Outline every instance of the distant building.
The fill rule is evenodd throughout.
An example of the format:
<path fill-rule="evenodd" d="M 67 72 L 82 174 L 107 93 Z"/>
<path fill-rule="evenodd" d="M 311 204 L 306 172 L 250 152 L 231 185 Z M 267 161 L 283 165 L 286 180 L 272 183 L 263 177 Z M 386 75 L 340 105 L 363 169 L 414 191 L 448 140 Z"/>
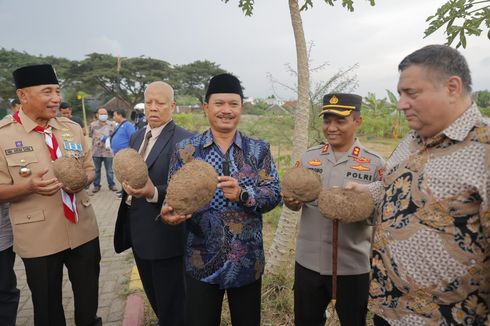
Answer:
<path fill-rule="evenodd" d="M 298 106 L 298 101 L 296 100 L 288 100 L 290 101 L 285 101 L 282 105 L 286 110 L 290 111 L 294 111 Z"/>
<path fill-rule="evenodd" d="M 181 105 L 176 106 L 175 114 L 184 113 L 198 113 L 202 111 L 201 109 L 201 105 L 197 104 L 193 104 L 195 105 Z"/>
<path fill-rule="evenodd" d="M 273 105 L 272 105 L 267 108 L 267 112 L 279 115 L 289 114 L 290 112 L 283 107 L 279 105 L 275 104 Z"/>
<path fill-rule="evenodd" d="M 256 103 L 256 102 L 255 98 L 251 97 L 248 97 L 243 99 L 243 103 L 245 104 L 249 103 L 247 104 L 255 105 Z"/>
<path fill-rule="evenodd" d="M 109 101 L 102 105 L 105 108 L 109 111 L 113 112 L 115 109 L 120 108 L 126 110 L 127 113 L 129 114 L 132 110 L 133 109 L 131 105 L 122 100 L 117 98 L 118 97 L 114 97 L 109 100 Z"/>
<path fill-rule="evenodd" d="M 277 105 L 282 106 L 284 103 L 285 102 L 277 98 L 266 98 L 268 99 L 264 99 L 264 102 L 268 104 L 269 105 Z"/>

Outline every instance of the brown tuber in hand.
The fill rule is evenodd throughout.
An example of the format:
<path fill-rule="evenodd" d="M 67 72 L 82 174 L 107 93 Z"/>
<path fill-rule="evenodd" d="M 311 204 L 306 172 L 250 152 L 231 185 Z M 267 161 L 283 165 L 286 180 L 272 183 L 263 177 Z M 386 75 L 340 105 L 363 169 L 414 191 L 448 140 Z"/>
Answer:
<path fill-rule="evenodd" d="M 147 182 L 148 178 L 148 169 L 146 164 L 143 158 L 136 150 L 129 148 L 119 151 L 115 156 L 113 162 L 113 167 L 114 173 L 117 179 L 121 184 L 126 182 L 130 186 L 135 189 L 140 189 L 144 187 Z"/>
<path fill-rule="evenodd" d="M 321 182 L 319 174 L 311 170 L 301 167 L 293 167 L 284 174 L 282 182 L 282 193 L 284 197 L 293 198 L 301 202 L 310 202 L 316 200 L 321 190 Z"/>
<path fill-rule="evenodd" d="M 336 219 L 344 223 L 352 223 L 368 219 L 372 215 L 374 208 L 374 202 L 370 194 L 365 192 L 363 193 L 336 187 L 335 188 L 323 189 L 320 193 L 318 200 L 318 206 L 323 216 L 332 220 Z"/>
<path fill-rule="evenodd" d="M 208 204 L 213 197 L 217 187 L 218 181 L 218 176 L 214 168 L 209 164 L 203 161 L 197 160 L 192 160 L 186 164 L 171 177 L 167 190 L 165 201 L 168 206 L 172 207 L 176 215 L 186 215 L 194 213 Z"/>

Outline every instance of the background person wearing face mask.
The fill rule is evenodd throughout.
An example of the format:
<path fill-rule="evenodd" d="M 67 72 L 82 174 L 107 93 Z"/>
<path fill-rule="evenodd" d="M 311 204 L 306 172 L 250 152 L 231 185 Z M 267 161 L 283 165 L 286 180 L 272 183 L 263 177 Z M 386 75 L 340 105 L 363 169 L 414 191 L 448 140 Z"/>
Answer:
<path fill-rule="evenodd" d="M 96 170 L 96 174 L 94 179 L 92 192 L 95 193 L 99 191 L 101 187 L 101 167 L 103 162 L 106 170 L 107 181 L 109 189 L 113 191 L 117 191 L 114 180 L 112 165 L 114 154 L 111 148 L 105 144 L 117 127 L 113 121 L 108 121 L 108 112 L 105 107 L 100 107 L 97 111 L 97 119 L 90 124 L 89 131 L 89 135 L 92 139 L 92 147 L 93 159 Z"/>

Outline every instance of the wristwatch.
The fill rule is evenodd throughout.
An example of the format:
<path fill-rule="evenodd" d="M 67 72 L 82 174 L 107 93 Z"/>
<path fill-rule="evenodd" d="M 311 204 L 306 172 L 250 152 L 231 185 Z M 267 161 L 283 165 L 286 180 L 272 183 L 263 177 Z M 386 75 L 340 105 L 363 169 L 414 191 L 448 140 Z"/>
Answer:
<path fill-rule="evenodd" d="M 239 202 L 243 204 L 247 203 L 248 200 L 250 196 L 248 192 L 244 189 L 242 187 L 240 193 L 239 198 Z"/>

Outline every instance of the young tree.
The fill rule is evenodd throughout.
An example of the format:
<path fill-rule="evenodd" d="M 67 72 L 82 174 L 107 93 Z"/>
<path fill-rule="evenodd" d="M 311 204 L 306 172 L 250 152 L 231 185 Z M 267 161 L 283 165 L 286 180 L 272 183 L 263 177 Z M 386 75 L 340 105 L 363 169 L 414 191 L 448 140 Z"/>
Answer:
<path fill-rule="evenodd" d="M 295 124 L 294 122 L 292 162 L 299 160 L 301 154 L 306 150 L 308 142 L 308 123 L 310 103 L 309 91 L 310 81 L 308 60 L 306 43 L 304 33 L 300 11 L 313 7 L 313 0 L 305 0 L 300 8 L 298 0 L 288 0 L 291 21 L 294 34 L 297 58 L 298 100 L 298 106 L 294 116 Z M 266 269 L 272 273 L 277 272 L 278 268 L 286 262 L 291 245 L 295 235 L 296 227 L 300 214 L 283 207 L 274 239 L 270 249 L 270 258 Z M 239 0 L 239 6 L 247 16 L 252 15 L 255 0 Z M 353 0 L 342 0 L 341 5 L 350 11 L 354 11 L 353 4 Z M 334 6 L 337 0 L 323 0 L 329 5 Z M 375 0 L 368 0 L 374 6 Z M 230 0 L 223 0 L 226 4 Z"/>

